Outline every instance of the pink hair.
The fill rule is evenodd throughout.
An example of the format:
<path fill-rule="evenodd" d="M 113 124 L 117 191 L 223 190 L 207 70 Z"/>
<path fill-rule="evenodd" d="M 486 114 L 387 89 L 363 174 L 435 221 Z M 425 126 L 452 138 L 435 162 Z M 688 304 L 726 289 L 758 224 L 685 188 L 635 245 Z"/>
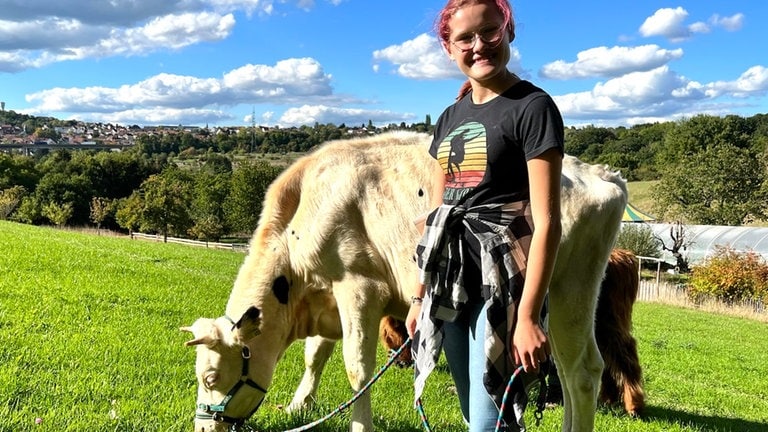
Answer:
<path fill-rule="evenodd" d="M 449 0 L 438 14 L 435 25 L 435 31 L 439 39 L 444 45 L 449 42 L 451 30 L 448 23 L 451 17 L 462 7 L 475 4 L 484 3 L 494 4 L 505 19 L 503 26 L 507 29 L 510 41 L 514 40 L 515 36 L 515 26 L 512 8 L 507 0 Z M 464 97 L 472 89 L 468 80 L 462 86 L 459 92 L 457 99 Z"/>

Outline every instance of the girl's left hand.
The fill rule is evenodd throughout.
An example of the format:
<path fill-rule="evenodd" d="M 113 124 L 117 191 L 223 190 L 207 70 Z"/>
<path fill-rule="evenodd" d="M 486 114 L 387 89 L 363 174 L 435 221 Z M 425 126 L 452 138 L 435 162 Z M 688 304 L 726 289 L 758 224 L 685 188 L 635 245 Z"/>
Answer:
<path fill-rule="evenodd" d="M 515 365 L 522 365 L 525 372 L 538 372 L 540 364 L 544 362 L 548 359 L 551 352 L 547 336 L 538 323 L 530 320 L 518 320 L 512 338 L 512 349 Z"/>

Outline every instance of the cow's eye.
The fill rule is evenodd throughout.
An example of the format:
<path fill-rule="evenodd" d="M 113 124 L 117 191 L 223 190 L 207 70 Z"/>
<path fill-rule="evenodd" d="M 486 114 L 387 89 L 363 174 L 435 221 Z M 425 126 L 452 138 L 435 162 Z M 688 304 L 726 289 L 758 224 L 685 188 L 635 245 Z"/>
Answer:
<path fill-rule="evenodd" d="M 216 372 L 210 372 L 206 374 L 205 374 L 203 378 L 203 382 L 205 387 L 209 390 L 213 388 L 219 380 L 219 374 Z"/>

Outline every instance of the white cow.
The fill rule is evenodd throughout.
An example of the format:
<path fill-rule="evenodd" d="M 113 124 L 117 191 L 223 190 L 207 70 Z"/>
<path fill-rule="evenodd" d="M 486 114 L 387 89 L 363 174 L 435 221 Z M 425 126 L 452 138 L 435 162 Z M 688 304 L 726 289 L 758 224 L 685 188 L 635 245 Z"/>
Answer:
<path fill-rule="evenodd" d="M 258 227 L 250 243 L 250 251 L 239 271 L 223 317 L 197 320 L 192 326 L 182 328 L 195 336 L 185 344 L 197 346 L 196 374 L 199 382 L 195 426 L 197 432 L 223 431 L 248 419 L 264 399 L 277 363 L 290 343 L 307 337 L 305 356 L 306 372 L 289 408 L 301 408 L 312 402 L 320 375 L 337 339 L 343 338 L 343 358 L 352 390 L 358 390 L 375 374 L 379 321 L 386 314 L 404 319 L 417 270 L 413 257 L 419 234 L 412 220 L 429 209 L 436 179 L 443 174 L 438 164 L 425 151 L 431 137 L 424 134 L 397 132 L 358 139 L 331 142 L 295 162 L 269 187 Z M 563 431 L 592 431 L 602 363 L 594 337 L 594 315 L 598 288 L 617 234 L 626 201 L 626 184 L 617 173 L 565 156 L 562 179 L 562 241 L 550 289 L 550 336 L 563 387 L 565 411 Z M 373 430 L 370 395 L 366 393 L 354 405 L 349 429 L 356 432 Z"/>

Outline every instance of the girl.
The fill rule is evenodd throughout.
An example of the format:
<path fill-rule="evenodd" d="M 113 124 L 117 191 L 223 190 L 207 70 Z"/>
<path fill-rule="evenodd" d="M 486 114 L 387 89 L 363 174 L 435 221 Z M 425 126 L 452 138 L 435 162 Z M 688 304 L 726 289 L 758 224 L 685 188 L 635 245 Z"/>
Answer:
<path fill-rule="evenodd" d="M 421 279 L 414 292 L 406 324 L 412 338 L 416 368 L 415 397 L 419 398 L 425 382 L 443 349 L 458 392 L 462 414 L 471 431 L 494 431 L 506 383 L 518 365 L 534 374 L 551 353 L 543 323 L 545 299 L 560 240 L 560 180 L 563 152 L 563 119 L 550 96 L 529 82 L 522 80 L 506 68 L 515 34 L 511 8 L 507 0 L 449 0 L 437 18 L 436 31 L 445 51 L 467 78 L 456 103 L 447 108 L 437 121 L 430 154 L 442 164 L 445 180 L 441 204 L 427 218 L 424 234 L 417 250 Z M 522 403 L 516 403 L 514 412 L 503 412 L 507 430 L 524 430 Z M 518 385 L 518 393 L 525 398 L 524 389 Z"/>

